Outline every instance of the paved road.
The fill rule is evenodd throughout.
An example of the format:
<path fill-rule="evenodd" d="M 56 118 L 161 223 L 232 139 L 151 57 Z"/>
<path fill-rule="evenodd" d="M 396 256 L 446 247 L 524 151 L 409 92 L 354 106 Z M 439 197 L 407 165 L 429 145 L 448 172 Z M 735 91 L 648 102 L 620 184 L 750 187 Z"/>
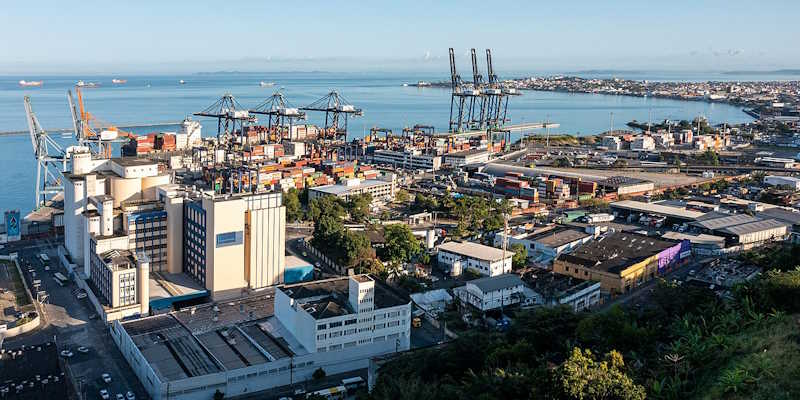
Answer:
<path fill-rule="evenodd" d="M 76 390 L 79 385 L 85 399 L 100 399 L 99 390 L 103 388 L 108 389 L 112 397 L 117 393 L 123 394 L 129 390 L 133 391 L 138 399 L 146 399 L 148 396 L 111 338 L 108 326 L 98 318 L 93 320 L 88 317 L 96 313 L 87 299 L 78 300 L 73 293 L 77 288 L 75 284 L 71 282 L 63 287 L 59 286 L 52 275 L 56 271 L 57 257 L 55 242 L 40 241 L 32 245 L 18 250 L 23 273 L 30 284 L 31 278 L 27 272 L 27 265 L 32 265 L 38 278 L 42 281 L 41 289 L 50 297 L 42 307 L 45 323 L 37 331 L 7 340 L 4 346 L 8 348 L 34 344 L 55 340 L 60 349 L 70 349 L 76 355 L 66 361 L 65 366 L 75 378 Z M 49 253 L 51 271 L 44 271 L 44 265 L 38 257 L 41 252 Z M 112 377 L 112 381 L 109 385 L 101 381 L 101 373 L 109 373 Z M 81 354 L 75 350 L 80 346 L 90 347 L 89 354 Z M 63 275 L 68 275 L 62 270 Z"/>

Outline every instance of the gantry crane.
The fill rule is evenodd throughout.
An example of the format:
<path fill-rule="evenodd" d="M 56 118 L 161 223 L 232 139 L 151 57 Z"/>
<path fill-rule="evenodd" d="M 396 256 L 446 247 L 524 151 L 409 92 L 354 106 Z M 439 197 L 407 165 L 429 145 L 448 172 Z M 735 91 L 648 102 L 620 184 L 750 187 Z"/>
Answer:
<path fill-rule="evenodd" d="M 355 107 L 336 91 L 331 91 L 327 95 L 308 105 L 300 108 L 300 110 L 325 112 L 325 122 L 322 137 L 324 139 L 342 140 L 346 139 L 348 118 L 349 115 L 358 116 L 364 115 L 362 109 Z"/>
<path fill-rule="evenodd" d="M 257 121 L 255 117 L 251 116 L 248 110 L 239 103 L 230 93 L 226 93 L 217 101 L 202 111 L 192 114 L 198 116 L 216 118 L 218 122 L 217 139 L 219 140 L 221 136 L 226 136 L 235 133 L 237 128 L 237 122 L 239 126 L 239 131 L 243 127 L 245 123 L 254 123 Z"/>
<path fill-rule="evenodd" d="M 248 111 L 252 114 L 256 114 L 267 115 L 267 125 L 270 131 L 280 129 L 288 125 L 289 130 L 296 120 L 306 120 L 306 112 L 294 107 L 288 102 L 280 91 L 276 91 L 273 95 L 268 98 L 263 102 Z"/>
<path fill-rule="evenodd" d="M 71 91 L 67 91 L 67 96 L 73 121 L 73 127 L 75 131 L 75 136 L 78 141 L 79 145 L 93 147 L 94 154 L 105 158 L 111 158 L 113 150 L 113 143 L 123 142 L 136 137 L 136 135 L 119 129 L 115 126 L 99 119 L 88 111 L 84 103 L 81 88 L 76 85 L 75 90 L 78 98 L 77 105 L 77 110 Z"/>
<path fill-rule="evenodd" d="M 486 98 L 483 92 L 482 93 L 484 83 L 482 75 L 479 73 L 476 54 L 476 50 L 472 47 L 471 52 L 471 56 L 473 75 L 473 88 L 478 91 L 477 95 L 470 97 L 469 113 L 470 119 L 470 128 L 475 129 L 482 129 L 485 125 L 485 112 Z"/>
<path fill-rule="evenodd" d="M 66 164 L 67 158 L 65 153 L 61 146 L 43 130 L 32 108 L 31 101 L 29 96 L 24 96 L 24 104 L 29 130 L 35 157 L 37 162 L 37 171 L 35 187 L 35 205 L 34 210 L 45 204 L 48 199 L 63 190 L 63 186 L 60 173 L 66 171 Z"/>
<path fill-rule="evenodd" d="M 456 133 L 461 132 L 465 129 L 472 129 L 472 114 L 473 106 L 481 95 L 480 88 L 470 84 L 465 84 L 460 76 L 457 72 L 455 64 L 455 57 L 453 48 L 449 48 L 449 52 L 451 76 L 451 85 L 452 89 L 451 98 L 449 129 L 450 133 Z M 469 106 L 465 109 L 467 102 L 469 98 Z"/>
<path fill-rule="evenodd" d="M 507 115 L 508 100 L 510 96 L 516 96 L 522 94 L 513 88 L 505 88 L 501 85 L 497 76 L 494 72 L 491 51 L 490 49 L 486 49 L 488 83 L 483 93 L 487 96 L 486 121 L 490 128 L 495 128 L 508 122 Z"/>

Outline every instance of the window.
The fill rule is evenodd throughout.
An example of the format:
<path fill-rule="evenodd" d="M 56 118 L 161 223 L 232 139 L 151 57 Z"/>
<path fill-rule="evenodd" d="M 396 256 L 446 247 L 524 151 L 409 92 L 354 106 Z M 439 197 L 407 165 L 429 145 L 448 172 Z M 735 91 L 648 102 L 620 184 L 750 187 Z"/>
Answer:
<path fill-rule="evenodd" d="M 357 331 L 357 329 L 355 328 L 350 329 L 346 330 L 344 334 L 347 335 L 351 335 L 356 333 Z"/>
<path fill-rule="evenodd" d="M 343 323 L 347 326 L 348 325 L 352 325 L 357 323 L 357 319 L 349 319 L 351 320 L 347 320 Z"/>
<path fill-rule="evenodd" d="M 322 330 L 326 329 L 326 324 L 320 324 L 317 326 L 317 330 Z"/>
<path fill-rule="evenodd" d="M 328 324 L 329 328 L 333 328 L 342 326 L 342 322 L 340 321 L 335 321 L 337 322 L 332 322 Z"/>
<path fill-rule="evenodd" d="M 317 336 L 317 340 L 324 340 L 328 337 L 327 336 L 326 334 L 320 334 L 318 335 Z"/>
<path fill-rule="evenodd" d="M 336 332 L 331 332 L 329 336 L 331 338 L 340 337 L 342 333 L 341 331 L 334 331 Z"/>

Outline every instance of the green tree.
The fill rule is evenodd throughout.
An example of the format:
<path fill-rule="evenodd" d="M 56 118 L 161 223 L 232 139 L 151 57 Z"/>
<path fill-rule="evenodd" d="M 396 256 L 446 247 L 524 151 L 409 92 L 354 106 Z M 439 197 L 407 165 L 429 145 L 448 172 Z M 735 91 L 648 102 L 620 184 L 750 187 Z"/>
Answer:
<path fill-rule="evenodd" d="M 528 253 L 527 247 L 520 243 L 515 243 L 510 246 L 510 250 L 514 253 L 512 260 L 512 267 L 515 269 L 523 268 L 527 265 L 527 261 Z"/>
<path fill-rule="evenodd" d="M 621 400 L 644 400 L 646 396 L 645 388 L 634 383 L 632 379 L 625 374 L 623 358 L 621 354 L 615 351 L 608 352 L 603 361 L 597 361 L 590 350 L 583 351 L 578 348 L 574 348 L 570 357 L 557 369 L 555 376 L 556 390 L 561 393 L 562 398 L 586 400 L 616 399 Z"/>
<path fill-rule="evenodd" d="M 567 158 L 565 157 L 564 157 L 556 159 L 553 163 L 554 168 L 555 167 L 564 168 L 568 168 L 572 166 L 572 162 Z"/>
<path fill-rule="evenodd" d="M 342 253 L 338 260 L 339 263 L 349 267 L 355 266 L 364 260 L 372 259 L 374 256 L 369 239 L 363 232 L 345 230 L 341 235 L 336 242 Z"/>
<path fill-rule="evenodd" d="M 222 400 L 225 398 L 225 394 L 218 389 L 214 392 L 213 397 L 213 399 L 216 400 Z"/>
<path fill-rule="evenodd" d="M 371 194 L 367 193 L 351 196 L 347 204 L 347 209 L 351 217 L 354 221 L 363 222 L 367 220 L 370 215 L 370 208 L 373 199 Z"/>
<path fill-rule="evenodd" d="M 323 196 L 312 200 L 309 204 L 309 218 L 314 221 L 317 221 L 321 216 L 326 215 L 339 219 L 343 218 L 346 213 L 346 211 L 340 199 L 334 196 Z"/>
<path fill-rule="evenodd" d="M 313 372 L 312 377 L 313 379 L 318 380 L 325 378 L 326 374 L 325 370 L 324 369 L 320 367 L 321 368 L 318 368 Z"/>
<path fill-rule="evenodd" d="M 414 199 L 413 208 L 417 211 L 423 212 L 426 211 L 433 211 L 439 209 L 439 203 L 437 199 L 433 196 L 427 196 L 423 194 L 416 194 Z"/>
<path fill-rule="evenodd" d="M 395 195 L 395 202 L 401 203 L 405 203 L 409 201 L 410 196 L 408 192 L 409 191 L 407 191 L 403 189 L 399 189 Z"/>
<path fill-rule="evenodd" d="M 720 164 L 719 158 L 717 153 L 711 149 L 707 149 L 698 159 L 701 163 L 707 165 L 716 166 Z"/>
<path fill-rule="evenodd" d="M 395 224 L 384 227 L 384 237 L 386 242 L 382 252 L 382 258 L 393 263 L 406 262 L 421 251 L 421 247 L 419 241 L 412 233 L 408 225 L 404 224 Z"/>
<path fill-rule="evenodd" d="M 286 215 L 287 221 L 292 222 L 298 221 L 303 219 L 304 215 L 299 197 L 299 191 L 295 188 L 291 188 L 283 195 L 283 203 L 286 208 Z"/>

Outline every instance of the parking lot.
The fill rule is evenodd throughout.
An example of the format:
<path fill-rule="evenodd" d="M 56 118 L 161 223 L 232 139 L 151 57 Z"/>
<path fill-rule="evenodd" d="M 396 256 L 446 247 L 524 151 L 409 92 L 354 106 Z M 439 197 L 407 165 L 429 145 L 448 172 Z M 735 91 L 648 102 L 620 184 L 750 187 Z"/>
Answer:
<path fill-rule="evenodd" d="M 76 389 L 81 391 L 85 399 L 100 399 L 99 389 L 107 389 L 112 400 L 117 392 L 124 395 L 128 390 L 133 391 L 137 399 L 146 399 L 148 396 L 111 338 L 107 325 L 99 318 L 94 317 L 95 312 L 88 299 L 76 299 L 77 287 L 71 280 L 63 286 L 59 285 L 53 275 L 56 271 L 68 276 L 66 271 L 58 268 L 56 247 L 52 242 L 40 241 L 32 245 L 17 250 L 24 277 L 30 285 L 34 276 L 27 271 L 32 268 L 36 279 L 40 280 L 39 291 L 43 292 L 44 300 L 42 306 L 43 324 L 37 331 L 7 340 L 3 347 L 8 348 L 37 344 L 55 340 L 60 351 L 67 350 L 72 352 L 72 357 L 63 357 L 66 371 L 76 384 Z M 111 375 L 111 383 L 105 383 L 100 376 L 105 372 Z M 44 264 L 39 256 L 42 252 L 48 254 L 50 261 Z M 87 353 L 76 351 L 81 345 L 89 349 Z M 49 271 L 45 271 L 45 264 L 49 265 Z"/>

